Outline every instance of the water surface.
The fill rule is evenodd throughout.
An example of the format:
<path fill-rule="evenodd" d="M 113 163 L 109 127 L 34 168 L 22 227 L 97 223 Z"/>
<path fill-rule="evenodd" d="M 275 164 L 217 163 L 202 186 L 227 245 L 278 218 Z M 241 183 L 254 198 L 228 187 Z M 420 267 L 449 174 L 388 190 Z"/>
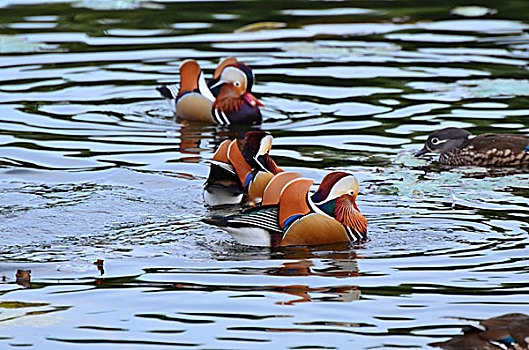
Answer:
<path fill-rule="evenodd" d="M 0 4 L 0 347 L 125 349 L 136 348 L 237 349 L 353 349 L 428 348 L 428 344 L 460 333 L 461 317 L 482 319 L 510 312 L 528 312 L 529 175 L 523 171 L 462 168 L 445 171 L 413 156 L 431 131 L 448 126 L 463 127 L 474 133 L 495 132 L 529 133 L 529 85 L 527 65 L 529 57 L 529 3 L 482 1 L 490 11 L 473 18 L 450 13 L 459 2 L 429 1 L 266 2 L 74 1 L 9 0 Z M 210 159 L 219 142 L 246 132 L 175 121 L 167 104 L 154 91 L 159 84 L 178 81 L 178 67 L 185 58 L 194 58 L 211 75 L 220 58 L 233 55 L 252 67 L 258 79 L 253 91 L 265 105 L 263 128 L 275 136 L 272 154 L 283 169 L 298 171 L 319 181 L 331 169 L 353 170 L 362 184 L 358 205 L 369 221 L 369 240 L 360 244 L 276 249 L 245 247 L 234 242 L 226 233 L 200 223 L 203 217 L 217 212 L 205 208 L 200 194 Z M 32 269 L 31 289 L 14 283 L 17 269 Z M 247 24 L 264 21 L 278 22 L 275 27 L 255 32 L 236 31 Z M 104 274 L 92 263 L 103 258 Z"/>

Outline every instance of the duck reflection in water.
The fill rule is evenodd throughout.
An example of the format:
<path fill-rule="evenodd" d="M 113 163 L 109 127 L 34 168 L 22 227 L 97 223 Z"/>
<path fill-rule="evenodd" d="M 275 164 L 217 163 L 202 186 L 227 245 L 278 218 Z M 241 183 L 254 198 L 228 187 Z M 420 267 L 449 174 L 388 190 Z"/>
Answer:
<path fill-rule="evenodd" d="M 15 276 L 16 278 L 16 284 L 23 286 L 25 288 L 31 288 L 31 270 L 18 269 Z"/>
<path fill-rule="evenodd" d="M 345 277 L 356 277 L 362 275 L 359 271 L 354 251 L 345 251 L 345 247 L 350 248 L 347 244 L 332 245 L 336 251 L 332 251 L 328 247 L 296 247 L 282 248 L 275 251 L 267 258 L 278 259 L 284 259 L 279 266 L 258 268 L 258 270 L 250 273 L 262 273 L 270 276 L 283 277 L 275 280 L 288 279 L 295 276 L 297 280 L 303 281 L 303 275 L 308 278 L 316 276 L 338 277 L 332 281 L 344 281 L 334 285 L 318 287 L 311 287 L 307 284 L 277 284 L 271 285 L 265 284 L 243 285 L 239 284 L 229 285 L 214 285 L 183 282 L 171 283 L 171 289 L 182 291 L 203 291 L 207 292 L 226 291 L 234 292 L 237 296 L 241 296 L 268 293 L 278 293 L 293 297 L 288 300 L 283 299 L 275 304 L 280 305 L 291 305 L 304 302 L 349 302 L 360 299 L 361 291 L 357 285 L 347 284 L 353 280 Z M 248 269 L 239 272 L 244 275 L 248 274 Z M 266 262 L 274 263 L 273 259 Z"/>
<path fill-rule="evenodd" d="M 224 141 L 239 138 L 241 140 L 249 129 L 243 128 L 233 128 L 229 129 L 212 126 L 205 126 L 184 121 L 179 124 L 179 129 L 176 129 L 173 137 L 179 141 L 177 151 L 181 154 L 181 158 L 173 162 L 195 163 L 199 163 L 203 160 L 201 156 L 201 152 L 207 151 L 210 148 L 214 150 Z M 208 149 L 207 149 L 202 146 L 203 142 L 208 142 Z"/>
<path fill-rule="evenodd" d="M 360 275 L 356 260 L 351 258 L 346 258 L 330 257 L 329 260 L 322 260 L 320 256 L 318 260 L 323 262 L 328 266 L 316 267 L 312 259 L 301 259 L 297 261 L 293 261 L 283 262 L 281 267 L 269 270 L 269 274 L 277 276 L 320 276 L 343 277 L 355 277 Z M 322 301 L 348 302 L 360 299 L 361 293 L 357 285 L 339 285 L 315 288 L 300 284 L 301 285 L 270 285 L 269 288 L 290 295 L 298 297 L 298 299 L 277 302 L 278 305 L 292 305 L 296 303 Z M 287 250 L 285 255 L 300 255 L 309 252 L 307 247 L 295 247 Z M 323 296 L 316 296 L 321 293 Z M 351 255 L 347 253 L 342 253 L 346 255 Z M 307 256 L 312 254 L 304 254 Z"/>

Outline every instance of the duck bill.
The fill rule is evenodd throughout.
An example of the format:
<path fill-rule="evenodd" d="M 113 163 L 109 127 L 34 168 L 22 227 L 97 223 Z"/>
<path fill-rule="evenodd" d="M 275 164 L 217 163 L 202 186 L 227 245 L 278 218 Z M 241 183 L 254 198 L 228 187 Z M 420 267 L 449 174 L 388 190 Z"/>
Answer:
<path fill-rule="evenodd" d="M 430 152 L 430 150 L 425 147 L 424 148 L 420 150 L 420 151 L 415 154 L 415 157 L 419 157 Z"/>
<path fill-rule="evenodd" d="M 242 96 L 243 99 L 253 107 L 258 106 L 264 106 L 257 98 L 250 93 L 249 92 L 245 92 Z"/>

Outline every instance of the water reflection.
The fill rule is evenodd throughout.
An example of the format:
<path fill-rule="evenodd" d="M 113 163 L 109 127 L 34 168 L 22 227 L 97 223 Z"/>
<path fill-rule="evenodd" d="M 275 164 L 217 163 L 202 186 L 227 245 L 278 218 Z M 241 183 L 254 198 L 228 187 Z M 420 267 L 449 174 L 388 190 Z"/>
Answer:
<path fill-rule="evenodd" d="M 281 262 L 280 266 L 265 266 L 254 268 L 249 267 L 232 269 L 216 268 L 200 269 L 150 268 L 144 271 L 153 277 L 147 279 L 159 280 L 155 275 L 160 273 L 160 277 L 172 279 L 171 275 L 175 275 L 177 281 L 170 284 L 173 289 L 179 291 L 206 291 L 210 292 L 227 291 L 240 293 L 257 292 L 271 292 L 285 294 L 296 298 L 286 301 L 277 302 L 278 305 L 291 305 L 302 302 L 331 301 L 349 302 L 360 298 L 360 291 L 357 285 L 342 284 L 315 288 L 304 284 L 258 284 L 252 285 L 206 284 L 188 283 L 178 280 L 178 275 L 199 274 L 208 275 L 212 274 L 225 276 L 234 275 L 248 276 L 263 275 L 273 276 L 275 281 L 282 281 L 284 276 L 288 280 L 293 280 L 297 277 L 307 277 L 321 276 L 339 278 L 355 277 L 360 275 L 357 264 L 353 257 L 354 253 L 347 251 L 337 253 L 327 250 L 320 252 L 316 249 L 313 254 L 306 246 L 298 248 L 282 249 L 273 253 L 272 257 L 282 259 L 288 256 L 289 260 Z M 292 255 L 300 255 L 305 259 L 294 260 Z M 317 256 L 322 259 L 310 259 Z M 269 262 L 274 263 L 274 259 Z"/>
<path fill-rule="evenodd" d="M 266 287 L 273 290 L 282 292 L 298 298 L 284 302 L 277 302 L 281 305 L 291 305 L 302 302 L 331 301 L 338 301 L 347 302 L 359 299 L 361 293 L 357 286 L 340 286 L 313 288 L 307 285 L 272 285 Z M 341 277 L 358 276 L 358 267 L 355 260 L 330 261 L 330 266 L 322 269 L 316 268 L 313 261 L 304 259 L 304 260 L 289 262 L 284 262 L 280 268 L 268 272 L 275 276 L 326 276 Z M 319 297 L 316 295 L 324 295 Z"/>
<path fill-rule="evenodd" d="M 25 288 L 30 288 L 31 286 L 31 270 L 28 270 L 18 269 L 15 276 L 16 278 L 16 284 L 23 286 Z"/>

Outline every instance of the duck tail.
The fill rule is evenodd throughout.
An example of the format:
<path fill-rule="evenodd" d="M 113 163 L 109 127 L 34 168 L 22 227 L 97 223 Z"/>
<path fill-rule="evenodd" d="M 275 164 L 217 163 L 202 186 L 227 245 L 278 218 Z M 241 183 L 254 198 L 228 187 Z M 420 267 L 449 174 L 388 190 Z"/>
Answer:
<path fill-rule="evenodd" d="M 164 85 L 156 88 L 156 89 L 161 95 L 163 97 L 170 100 L 175 100 L 178 95 L 179 89 L 179 84 L 172 84 L 170 85 Z"/>
<path fill-rule="evenodd" d="M 228 222 L 227 219 L 221 216 L 214 216 L 207 218 L 203 218 L 202 221 L 203 222 L 207 224 L 219 227 L 226 227 L 228 226 Z"/>

